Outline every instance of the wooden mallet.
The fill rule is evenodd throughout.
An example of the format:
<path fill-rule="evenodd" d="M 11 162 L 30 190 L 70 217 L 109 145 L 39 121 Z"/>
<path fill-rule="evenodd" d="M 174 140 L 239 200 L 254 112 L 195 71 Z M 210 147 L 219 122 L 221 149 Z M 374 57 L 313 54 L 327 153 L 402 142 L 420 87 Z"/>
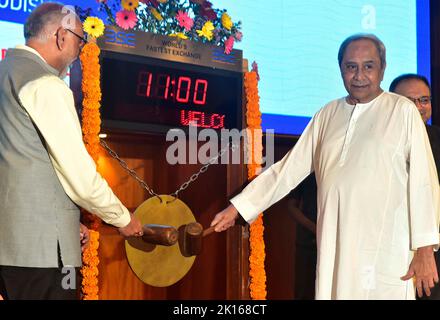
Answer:
<path fill-rule="evenodd" d="M 215 226 L 210 227 L 207 229 L 203 230 L 203 226 L 199 223 L 195 222 L 194 223 L 190 223 L 186 225 L 184 229 L 183 246 L 183 255 L 188 257 L 191 256 L 201 254 L 203 238 L 204 237 L 214 232 Z"/>
<path fill-rule="evenodd" d="M 166 246 L 172 246 L 177 242 L 178 238 L 178 232 L 175 227 L 170 226 L 154 224 L 145 224 L 143 227 L 143 234 L 142 239 L 146 242 L 152 244 Z"/>

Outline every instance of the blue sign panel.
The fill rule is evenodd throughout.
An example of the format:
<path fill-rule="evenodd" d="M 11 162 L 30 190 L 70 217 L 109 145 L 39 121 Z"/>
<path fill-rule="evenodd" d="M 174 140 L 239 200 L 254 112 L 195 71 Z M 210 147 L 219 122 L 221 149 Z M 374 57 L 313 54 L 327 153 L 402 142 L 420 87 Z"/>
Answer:
<path fill-rule="evenodd" d="M 48 1 L 44 0 L 0 0 L 0 20 L 18 23 L 24 23 L 27 17 L 32 10 L 42 3 Z M 76 5 L 80 6 L 84 8 L 90 7 L 94 9 L 98 6 L 97 2 L 94 0 L 62 0 L 57 2 L 65 3 L 65 4 L 74 6 Z"/>

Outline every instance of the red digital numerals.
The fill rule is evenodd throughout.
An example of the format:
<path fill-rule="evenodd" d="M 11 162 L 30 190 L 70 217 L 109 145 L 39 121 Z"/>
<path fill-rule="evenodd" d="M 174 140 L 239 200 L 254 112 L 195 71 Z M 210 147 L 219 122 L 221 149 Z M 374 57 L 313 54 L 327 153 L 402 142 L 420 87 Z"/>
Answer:
<path fill-rule="evenodd" d="M 142 97 L 163 99 L 164 100 L 170 100 L 182 103 L 192 103 L 196 105 L 205 105 L 206 101 L 208 85 L 208 81 L 203 79 L 196 79 L 194 82 L 190 77 L 182 76 L 175 78 L 165 74 L 158 74 L 156 77 L 153 73 L 145 71 L 141 71 L 138 75 L 137 89 L 136 94 Z"/>
<path fill-rule="evenodd" d="M 156 75 L 151 72 L 145 71 L 141 71 L 138 75 L 137 89 L 136 94 L 142 97 L 166 100 L 183 104 L 191 104 L 201 106 L 206 104 L 208 85 L 208 81 L 204 79 L 198 79 L 194 80 L 186 76 L 173 77 L 167 74 L 158 74 Z M 218 129 L 224 128 L 225 115 L 215 113 L 211 114 L 206 112 L 187 110 L 180 110 L 180 124 L 186 126 L 192 123 L 198 127 Z"/>

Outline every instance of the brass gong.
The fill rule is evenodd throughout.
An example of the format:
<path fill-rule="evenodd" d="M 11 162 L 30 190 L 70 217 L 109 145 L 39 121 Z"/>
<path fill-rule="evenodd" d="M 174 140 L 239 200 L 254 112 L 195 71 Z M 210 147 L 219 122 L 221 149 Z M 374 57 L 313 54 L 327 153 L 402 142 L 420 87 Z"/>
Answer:
<path fill-rule="evenodd" d="M 171 246 L 154 245 L 146 243 L 141 238 L 135 238 L 125 241 L 126 254 L 131 268 L 141 281 L 149 285 L 156 287 L 165 287 L 170 286 L 177 282 L 184 277 L 191 268 L 195 260 L 195 256 L 185 257 L 182 253 L 182 243 L 180 241 Z M 134 214 L 140 221 L 142 225 L 149 224 L 155 224 L 166 225 L 174 227 L 182 234 L 185 225 L 196 221 L 193 214 L 187 205 L 178 199 L 168 195 L 160 195 L 161 200 L 157 197 L 151 197 L 141 204 L 136 210 Z"/>

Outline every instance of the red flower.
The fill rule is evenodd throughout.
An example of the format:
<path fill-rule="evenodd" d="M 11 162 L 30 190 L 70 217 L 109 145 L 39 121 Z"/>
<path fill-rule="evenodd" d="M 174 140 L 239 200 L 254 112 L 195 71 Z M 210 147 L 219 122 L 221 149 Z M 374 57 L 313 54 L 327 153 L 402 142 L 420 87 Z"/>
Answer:
<path fill-rule="evenodd" d="M 217 17 L 217 15 L 212 8 L 206 8 L 208 9 L 201 8 L 201 15 L 209 20 L 215 20 Z"/>

